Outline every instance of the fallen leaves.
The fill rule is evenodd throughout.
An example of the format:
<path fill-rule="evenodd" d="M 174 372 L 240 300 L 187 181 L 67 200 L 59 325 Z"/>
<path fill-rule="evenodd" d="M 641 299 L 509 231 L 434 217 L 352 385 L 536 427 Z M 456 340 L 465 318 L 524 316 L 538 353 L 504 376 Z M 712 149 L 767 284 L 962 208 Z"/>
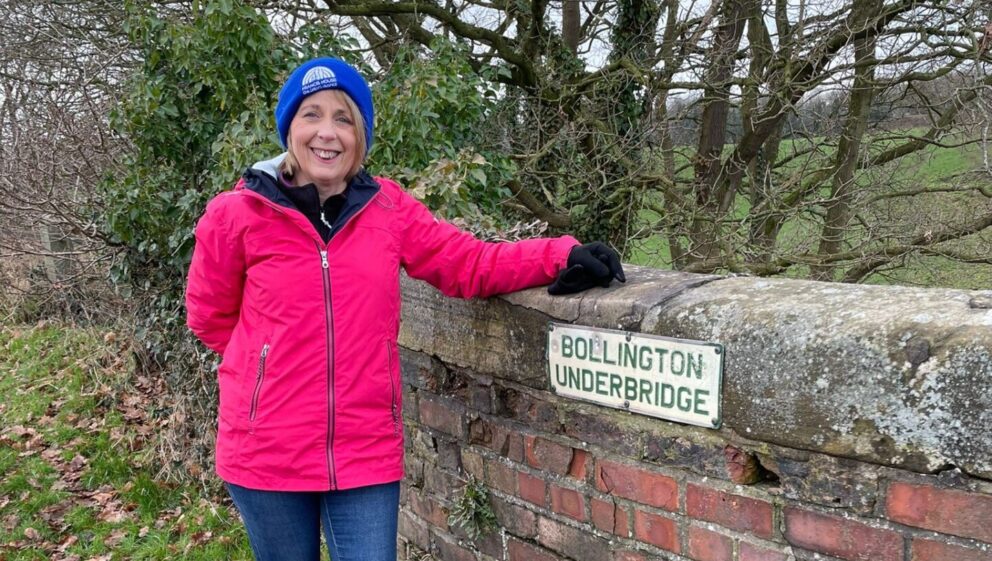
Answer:
<path fill-rule="evenodd" d="M 80 471 L 85 467 L 88 462 L 86 458 L 78 454 L 76 454 L 69 463 L 69 470 L 74 471 Z"/>
<path fill-rule="evenodd" d="M 60 553 L 65 553 L 72 545 L 76 544 L 79 540 L 78 536 L 74 535 L 69 535 L 64 538 L 59 544 L 56 550 Z"/>
<path fill-rule="evenodd" d="M 0 426 L 0 451 L 31 460 L 15 462 L 13 471 L 0 476 L 5 479 L 12 475 L 20 479 L 17 487 L 0 494 L 0 561 L 26 552 L 28 557 L 62 561 L 106 561 L 128 557 L 135 546 L 146 540 L 165 540 L 169 551 L 179 557 L 189 550 L 213 543 L 230 544 L 234 539 L 217 531 L 216 517 L 229 518 L 227 507 L 184 494 L 182 505 L 151 513 L 139 509 L 137 502 L 154 505 L 156 490 L 148 485 L 161 485 L 162 498 L 171 496 L 170 484 L 152 484 L 142 478 L 150 443 L 172 425 L 186 425 L 183 412 L 161 406 L 166 384 L 162 378 L 147 376 L 121 376 L 128 360 L 124 338 L 112 332 L 102 334 L 104 345 L 122 347 L 114 350 L 103 349 L 80 358 L 67 356 L 40 379 L 26 379 L 14 391 L 18 400 L 11 401 L 6 393 L 0 396 L 0 412 L 17 412 Z M 37 393 L 46 399 L 34 413 L 22 413 L 17 405 L 22 395 L 36 398 Z M 79 385 L 62 384 L 62 376 L 77 376 L 82 371 L 86 376 L 82 391 L 69 396 L 68 388 Z M 132 470 L 134 480 L 124 481 L 117 477 L 121 467 Z M 13 376 L 29 371 L 16 367 Z M 195 475 L 199 466 L 189 466 L 189 472 Z M 140 498 L 151 492 L 150 502 Z M 27 352 L 24 356 L 43 354 Z"/>
<path fill-rule="evenodd" d="M 124 539 L 127 535 L 127 531 L 124 529 L 117 529 L 113 531 L 112 530 L 111 534 L 104 539 L 103 542 L 108 548 L 114 548 L 118 546 Z"/>
<path fill-rule="evenodd" d="M 41 535 L 37 530 L 32 527 L 28 527 L 23 531 L 24 537 L 32 541 L 41 541 Z"/>

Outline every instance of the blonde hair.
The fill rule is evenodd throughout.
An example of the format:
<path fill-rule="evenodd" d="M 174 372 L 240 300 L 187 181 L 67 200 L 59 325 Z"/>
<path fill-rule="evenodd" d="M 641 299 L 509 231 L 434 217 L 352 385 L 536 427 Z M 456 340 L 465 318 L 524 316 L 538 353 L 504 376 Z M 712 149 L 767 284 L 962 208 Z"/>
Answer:
<path fill-rule="evenodd" d="M 367 155 L 366 134 L 366 126 L 362 114 L 354 100 L 342 90 L 333 89 L 332 93 L 338 101 L 343 101 L 348 108 L 356 130 L 356 153 L 357 157 L 352 167 L 345 179 L 349 180 L 357 174 L 361 168 Z M 282 175 L 292 178 L 300 167 L 299 163 L 292 151 L 292 144 L 287 141 L 287 153 L 278 170 Z M 291 132 L 287 132 L 287 140 L 290 136 Z"/>

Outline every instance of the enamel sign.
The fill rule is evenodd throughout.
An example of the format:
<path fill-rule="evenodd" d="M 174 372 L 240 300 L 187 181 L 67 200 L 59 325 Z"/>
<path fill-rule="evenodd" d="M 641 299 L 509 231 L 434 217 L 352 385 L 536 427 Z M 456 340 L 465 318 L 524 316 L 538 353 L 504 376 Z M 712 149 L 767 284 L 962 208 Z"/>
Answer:
<path fill-rule="evenodd" d="M 656 417 L 709 428 L 718 428 L 721 423 L 721 391 L 724 350 L 722 345 L 710 343 L 551 322 L 548 329 L 548 365 L 551 387 L 557 394 Z"/>

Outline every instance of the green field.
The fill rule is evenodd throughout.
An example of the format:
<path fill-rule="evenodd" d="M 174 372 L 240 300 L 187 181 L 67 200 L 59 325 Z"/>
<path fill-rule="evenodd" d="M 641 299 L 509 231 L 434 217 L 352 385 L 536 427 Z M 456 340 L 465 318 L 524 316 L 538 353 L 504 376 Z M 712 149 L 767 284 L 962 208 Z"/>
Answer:
<path fill-rule="evenodd" d="M 957 187 L 960 174 L 980 169 L 983 165 L 983 152 L 978 144 L 955 148 L 930 146 L 877 169 L 862 172 L 857 180 L 862 190 L 858 196 L 877 199 L 866 206 L 861 215 L 862 220 L 851 225 L 846 242 L 851 247 L 856 247 L 868 238 L 869 228 L 877 245 L 892 242 L 925 232 L 936 225 L 962 223 L 987 211 L 992 201 L 974 191 L 966 193 L 929 193 L 909 197 L 883 198 L 886 194 L 924 189 L 937 190 Z M 992 280 L 992 265 L 963 263 L 942 255 L 910 255 L 868 278 L 869 283 L 952 287 L 974 289 L 987 288 Z M 796 211 L 784 224 L 777 238 L 777 254 L 801 254 L 815 250 L 819 239 L 823 206 L 814 203 Z M 629 253 L 631 263 L 666 269 L 672 268 L 668 241 L 658 234 L 635 241 Z M 987 256 L 991 250 L 989 242 L 975 235 L 934 248 Z M 729 220 L 738 222 L 737 236 L 744 236 L 750 203 L 745 193 L 739 193 Z M 796 151 L 806 150 L 823 139 L 784 140 L 780 147 L 780 158 L 784 158 Z M 876 153 L 903 141 L 898 134 L 922 134 L 923 130 L 911 130 L 876 139 L 870 151 Z M 799 157 L 782 166 L 782 175 L 804 178 L 808 176 L 804 168 L 810 164 Z M 640 213 L 640 225 L 645 227 L 661 218 L 655 211 L 645 210 Z M 783 276 L 802 277 L 809 273 L 804 266 L 793 266 Z M 819 197 L 825 201 L 829 196 L 829 188 L 820 186 Z M 684 166 L 687 160 L 682 155 L 677 159 L 676 167 Z M 686 167 L 681 178 L 688 180 L 692 170 Z M 825 148 L 823 154 L 829 157 L 834 149 Z M 943 139 L 948 145 L 956 140 Z"/>

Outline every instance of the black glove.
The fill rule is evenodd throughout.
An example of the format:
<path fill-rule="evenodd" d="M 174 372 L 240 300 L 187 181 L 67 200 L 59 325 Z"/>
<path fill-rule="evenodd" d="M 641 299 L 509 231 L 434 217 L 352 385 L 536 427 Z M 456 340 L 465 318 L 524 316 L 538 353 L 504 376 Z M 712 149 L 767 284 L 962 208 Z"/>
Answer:
<path fill-rule="evenodd" d="M 623 272 L 618 253 L 602 242 L 593 242 L 588 244 L 576 246 L 570 251 L 566 268 L 561 271 L 556 279 L 548 288 L 549 294 L 560 295 L 580 292 L 596 286 L 607 287 L 614 278 L 621 282 L 625 282 L 625 276 Z"/>

